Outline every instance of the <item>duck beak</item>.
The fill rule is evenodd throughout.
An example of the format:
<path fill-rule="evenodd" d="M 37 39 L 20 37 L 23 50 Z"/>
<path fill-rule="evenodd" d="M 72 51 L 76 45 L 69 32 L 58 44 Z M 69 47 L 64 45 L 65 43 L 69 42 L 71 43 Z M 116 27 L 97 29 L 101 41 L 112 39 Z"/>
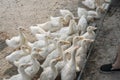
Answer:
<path fill-rule="evenodd" d="M 63 41 L 64 44 L 70 44 L 70 42 L 68 41 Z"/>
<path fill-rule="evenodd" d="M 33 64 L 28 63 L 30 64 L 25 64 L 25 66 L 26 68 L 32 65 Z"/>
<path fill-rule="evenodd" d="M 96 30 L 98 28 L 94 27 L 93 26 L 93 30 Z"/>
<path fill-rule="evenodd" d="M 85 38 L 81 36 L 80 37 L 79 35 L 79 39 L 82 40 Z"/>
<path fill-rule="evenodd" d="M 62 57 L 58 57 L 57 59 L 56 57 L 56 61 L 61 61 L 62 59 Z"/>
<path fill-rule="evenodd" d="M 38 52 L 44 51 L 43 50 L 39 48 L 40 49 L 35 50 Z"/>

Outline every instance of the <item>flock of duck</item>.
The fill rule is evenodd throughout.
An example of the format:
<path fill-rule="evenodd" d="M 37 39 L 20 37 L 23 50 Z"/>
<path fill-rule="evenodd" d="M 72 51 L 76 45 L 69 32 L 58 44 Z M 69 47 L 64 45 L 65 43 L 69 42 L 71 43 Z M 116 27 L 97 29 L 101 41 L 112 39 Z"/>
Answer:
<path fill-rule="evenodd" d="M 42 24 L 38 24 L 30 27 L 31 32 L 36 38 L 38 40 L 32 43 L 28 41 L 26 36 L 25 35 L 25 29 L 22 27 L 18 27 L 17 30 L 19 31 L 19 35 L 15 36 L 10 39 L 6 39 L 6 44 L 16 50 L 6 57 L 6 60 L 10 63 L 18 68 L 18 73 L 17 75 L 13 75 L 11 78 L 7 79 L 2 79 L 5 80 L 33 80 L 33 79 L 39 71 L 39 76 L 38 80 L 55 80 L 58 75 L 61 75 L 61 80 L 74 80 L 76 77 L 76 72 L 80 72 L 82 68 L 85 63 L 85 62 L 87 55 L 87 51 L 89 47 L 89 46 L 94 40 L 96 35 L 94 31 L 94 30 L 98 29 L 94 26 L 89 26 L 89 22 L 93 22 L 97 19 L 100 19 L 101 15 L 101 13 L 107 9 L 109 5 L 110 0 L 106 0 L 101 6 L 98 6 L 95 0 L 86 0 L 81 3 L 92 10 L 87 10 L 87 9 L 79 7 L 77 12 L 78 16 L 79 17 L 75 17 L 72 12 L 66 9 L 61 9 L 60 12 L 61 16 L 57 17 L 50 17 L 50 21 L 48 21 Z M 93 10 L 94 9 L 96 9 L 96 11 Z"/>

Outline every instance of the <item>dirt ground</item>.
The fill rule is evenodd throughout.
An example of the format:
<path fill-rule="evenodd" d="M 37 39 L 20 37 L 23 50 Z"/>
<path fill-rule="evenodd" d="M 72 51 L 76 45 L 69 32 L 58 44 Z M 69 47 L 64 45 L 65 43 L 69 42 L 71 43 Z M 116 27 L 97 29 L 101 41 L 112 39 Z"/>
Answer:
<path fill-rule="evenodd" d="M 6 46 L 5 41 L 4 41 L 6 38 L 14 36 L 18 34 L 17 30 L 15 29 L 20 26 L 26 27 L 25 28 L 29 31 L 26 31 L 26 35 L 29 37 L 29 41 L 33 41 L 32 35 L 30 35 L 29 28 L 30 26 L 38 23 L 42 23 L 48 21 L 50 16 L 59 16 L 59 9 L 68 9 L 74 13 L 76 16 L 77 7 L 80 6 L 81 6 L 80 1 L 80 0 L 40 0 L 0 0 L 0 80 L 4 77 L 9 77 L 15 74 L 17 74 L 16 69 L 16 68 L 9 64 L 4 58 L 12 52 L 12 49 Z M 87 70 L 89 70 L 88 73 L 85 73 L 84 80 L 117 80 L 119 79 L 120 75 L 119 77 L 116 73 L 111 75 L 112 74 L 100 74 L 98 70 L 100 65 L 103 65 L 101 64 L 112 62 L 115 56 L 116 50 L 116 45 L 118 44 L 118 40 L 120 41 L 119 35 L 120 31 L 116 25 L 116 23 L 119 23 L 120 16 L 119 18 L 117 18 L 119 14 L 118 15 L 116 11 L 115 15 L 106 17 L 104 25 L 102 29 L 101 29 L 97 39 L 96 44 L 94 48 L 94 52 L 89 61 L 90 64 L 88 64 Z M 115 77 L 118 78 L 118 79 L 114 79 Z M 114 25 L 114 27 L 112 26 L 110 25 Z M 111 23 L 112 22 L 114 23 Z"/>
<path fill-rule="evenodd" d="M 0 78 L 7 77 L 11 76 L 12 75 L 16 74 L 16 68 L 11 65 L 5 60 L 5 56 L 9 55 L 11 53 L 12 49 L 7 47 L 7 46 L 4 41 L 6 38 L 14 36 L 18 34 L 17 30 L 16 29 L 17 27 L 22 26 L 26 28 L 28 30 L 30 26 L 38 23 L 42 23 L 48 21 L 50 16 L 59 16 L 59 9 L 68 9 L 74 13 L 75 15 L 76 13 L 79 1 L 77 0 L 45 0 L 0 0 Z M 30 39 L 33 39 L 29 31 L 27 31 L 26 34 L 29 38 L 30 41 L 33 41 Z M 3 32 L 5 33 L 2 33 Z M 4 36 L 6 37 L 3 37 Z"/>
<path fill-rule="evenodd" d="M 120 8 L 118 7 L 113 7 L 110 11 L 105 18 L 104 22 L 103 23 L 103 28 L 102 26 L 95 42 L 95 45 L 93 49 L 92 54 L 89 59 L 88 62 L 86 69 L 84 73 L 83 78 L 82 80 L 120 80 L 120 72 L 115 72 L 107 74 L 103 73 L 101 73 L 99 69 L 101 65 L 109 63 L 113 63 L 115 59 L 117 52 L 118 47 L 120 43 Z"/>

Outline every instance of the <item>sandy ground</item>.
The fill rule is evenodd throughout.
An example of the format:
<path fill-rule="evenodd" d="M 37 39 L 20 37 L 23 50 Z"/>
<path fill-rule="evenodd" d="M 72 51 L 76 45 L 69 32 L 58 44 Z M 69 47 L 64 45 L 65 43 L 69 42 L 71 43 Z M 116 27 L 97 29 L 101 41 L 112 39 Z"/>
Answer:
<path fill-rule="evenodd" d="M 89 61 L 88 59 L 88 63 L 86 69 L 84 73 L 83 79 L 81 80 L 120 80 L 120 72 L 115 72 L 108 74 L 102 73 L 99 71 L 99 67 L 104 64 L 111 63 L 113 63 L 114 62 L 117 51 L 117 49 L 120 43 L 120 11 L 119 6 L 116 10 L 116 8 L 112 8 L 105 18 L 104 22 L 103 23 L 103 28 L 102 26 L 95 42 L 95 45 L 92 52 L 92 56 L 91 54 Z"/>

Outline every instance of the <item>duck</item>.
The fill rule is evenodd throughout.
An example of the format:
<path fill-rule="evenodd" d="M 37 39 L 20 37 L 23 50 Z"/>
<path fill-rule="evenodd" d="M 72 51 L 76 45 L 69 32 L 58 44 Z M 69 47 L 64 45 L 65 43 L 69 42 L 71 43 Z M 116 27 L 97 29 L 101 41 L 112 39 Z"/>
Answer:
<path fill-rule="evenodd" d="M 25 45 L 26 43 L 26 38 L 23 32 L 24 30 L 25 32 L 25 29 L 21 27 L 18 27 L 17 30 L 19 31 L 19 35 L 11 38 L 12 39 L 6 39 L 6 44 L 10 47 L 15 48 L 13 49 L 18 49 L 22 46 L 20 45 Z"/>
<path fill-rule="evenodd" d="M 25 71 L 25 69 L 29 66 L 31 65 L 29 64 L 21 64 L 20 66 L 19 64 L 18 70 L 18 74 L 16 75 L 14 75 L 8 79 L 3 78 L 5 79 L 2 80 L 32 80 L 32 78 L 28 75 L 27 74 Z"/>
<path fill-rule="evenodd" d="M 51 61 L 54 57 L 55 58 L 59 56 L 62 56 L 63 51 L 62 46 L 63 45 L 70 44 L 70 42 L 62 40 L 60 40 L 58 41 L 56 46 L 57 46 L 55 50 L 50 53 L 46 58 L 46 59 L 41 66 L 44 68 L 48 67 L 49 65 L 50 59 Z"/>
<path fill-rule="evenodd" d="M 74 19 L 70 14 L 66 14 L 64 17 L 64 20 L 63 25 L 65 26 L 69 25 L 70 20 L 73 19 Z"/>
<path fill-rule="evenodd" d="M 98 19 L 101 17 L 101 12 L 104 10 L 100 7 L 98 7 L 97 6 L 96 11 L 92 10 L 88 11 L 88 16 L 92 16 L 93 18 Z"/>
<path fill-rule="evenodd" d="M 49 54 L 54 50 L 56 49 L 56 45 L 57 45 L 58 38 L 54 38 L 52 42 L 54 43 L 50 44 L 49 45 L 46 41 L 46 46 L 42 48 L 43 51 L 39 53 L 45 60 L 48 55 Z"/>
<path fill-rule="evenodd" d="M 73 20 L 70 20 L 69 26 L 67 27 L 62 28 L 59 32 L 60 36 L 61 34 L 60 38 L 61 40 L 65 40 L 69 37 L 67 36 L 70 36 L 77 33 L 78 32 L 77 28 L 77 24 L 76 24 L 75 20 L 71 19 Z"/>
<path fill-rule="evenodd" d="M 65 18 L 60 17 L 59 20 L 51 20 L 41 24 L 37 24 L 37 26 L 38 26 L 43 29 L 43 30 L 48 31 L 54 32 L 61 29 L 63 27 L 64 19 Z"/>
<path fill-rule="evenodd" d="M 82 4 L 86 6 L 87 8 L 91 9 L 95 9 L 96 8 L 95 1 L 96 0 L 84 0 L 86 1 L 82 1 Z"/>
<path fill-rule="evenodd" d="M 78 14 L 79 20 L 83 15 L 87 16 L 88 15 L 88 11 L 84 8 L 78 7 L 77 12 L 77 16 Z"/>
<path fill-rule="evenodd" d="M 108 9 L 110 4 L 108 3 L 103 3 L 101 7 L 102 8 L 102 12 L 104 12 Z"/>
<path fill-rule="evenodd" d="M 18 60 L 22 57 L 30 54 L 30 51 L 29 51 L 27 46 L 23 45 L 21 46 L 21 50 L 18 50 L 11 53 L 10 55 L 6 56 L 6 58 L 5 59 L 11 63 L 13 63 L 13 62 Z"/>
<path fill-rule="evenodd" d="M 62 70 L 61 73 L 61 80 L 74 80 L 76 77 L 76 62 L 75 58 L 76 52 L 78 48 L 79 47 L 74 47 L 72 53 L 71 54 L 71 58 L 66 64 Z"/>
<path fill-rule="evenodd" d="M 88 25 L 85 15 L 81 16 L 81 17 L 78 22 L 78 28 L 80 32 L 79 31 L 80 35 L 83 35 L 86 31 L 87 25 Z"/>
<path fill-rule="evenodd" d="M 81 36 L 87 39 L 93 39 L 94 40 L 96 35 L 94 31 L 94 30 L 98 29 L 96 27 L 92 26 L 88 26 L 87 28 L 87 32 L 82 35 Z"/>
<path fill-rule="evenodd" d="M 78 48 L 76 54 L 76 58 L 75 56 L 76 60 L 76 66 L 77 70 L 76 68 L 77 72 L 78 72 L 82 70 L 83 66 L 85 63 L 87 55 L 88 45 L 95 40 L 90 39 L 83 39 L 81 42 L 81 47 Z"/>
<path fill-rule="evenodd" d="M 20 64 L 24 64 L 22 63 L 26 64 L 31 63 L 31 57 L 32 55 L 31 54 L 36 51 L 37 54 L 38 51 L 42 51 L 42 49 L 34 47 L 33 47 L 31 52 L 30 55 L 25 56 L 21 58 L 17 61 L 14 61 L 14 64 L 17 68 Z M 43 57 L 41 55 L 40 56 L 38 52 L 37 59 L 39 60 L 43 60 Z"/>
<path fill-rule="evenodd" d="M 32 78 L 36 75 L 40 68 L 41 69 L 42 69 L 40 64 L 37 60 L 38 57 L 39 59 L 38 55 L 39 57 L 39 53 L 40 49 L 33 48 L 33 50 L 31 54 L 31 66 L 27 67 L 25 70 L 26 73 Z M 41 51 L 42 51 L 42 50 L 41 49 Z"/>
<path fill-rule="evenodd" d="M 60 59 L 52 59 L 50 62 L 50 66 L 44 69 L 44 70 L 41 74 L 39 79 L 37 80 L 55 80 L 56 76 L 57 78 L 58 72 L 55 66 L 56 64 L 59 60 Z"/>
<path fill-rule="evenodd" d="M 74 47 L 79 46 L 79 42 L 83 39 L 85 38 L 80 36 L 76 36 L 73 38 L 73 42 L 72 46 L 65 50 L 64 52 L 71 52 Z"/>
<path fill-rule="evenodd" d="M 60 14 L 64 17 L 69 14 L 72 18 L 74 17 L 73 13 L 70 11 L 66 9 L 60 9 Z"/>
<path fill-rule="evenodd" d="M 39 34 L 45 34 L 47 32 L 38 26 L 36 25 L 34 25 L 29 27 L 32 34 L 32 35 Z"/>
<path fill-rule="evenodd" d="M 46 46 L 47 45 L 51 44 L 52 43 L 52 39 L 51 41 L 52 37 L 48 34 L 46 33 L 44 36 L 43 34 L 41 38 L 43 39 L 41 39 L 36 41 L 32 43 L 29 43 L 30 48 L 31 47 L 42 48 Z M 43 37 L 44 38 L 42 38 L 42 37 Z M 47 43 L 47 44 L 46 45 L 46 43 Z"/>
<path fill-rule="evenodd" d="M 61 71 L 68 61 L 67 56 L 68 53 L 69 55 L 69 52 L 63 52 L 63 56 L 59 58 L 60 60 L 55 66 L 60 74 Z"/>

